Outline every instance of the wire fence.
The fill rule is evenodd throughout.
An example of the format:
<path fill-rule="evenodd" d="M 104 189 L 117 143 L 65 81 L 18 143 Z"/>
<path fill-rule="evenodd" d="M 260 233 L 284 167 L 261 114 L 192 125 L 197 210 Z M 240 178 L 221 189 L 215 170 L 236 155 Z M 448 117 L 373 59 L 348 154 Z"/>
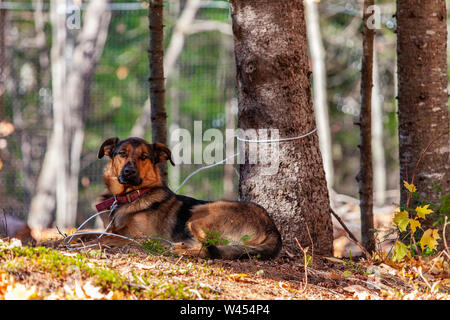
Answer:
<path fill-rule="evenodd" d="M 7 14 L 2 24 L 5 36 L 4 50 L 5 54 L 5 92 L 0 95 L 3 107 L 0 121 L 7 121 L 13 125 L 14 133 L 0 139 L 0 155 L 2 163 L 0 173 L 0 211 L 26 220 L 38 181 L 52 129 L 52 102 L 50 49 L 52 27 L 49 20 L 48 3 L 43 3 L 44 22 L 41 31 L 36 27 L 36 7 L 34 3 L 3 2 L 1 11 Z M 139 2 L 111 3 L 110 8 L 112 14 L 106 44 L 92 80 L 84 136 L 84 142 L 80 165 L 77 226 L 93 212 L 93 204 L 97 196 L 104 188 L 102 173 L 106 161 L 96 159 L 97 151 L 103 140 L 116 136 L 122 139 L 128 137 L 138 128 L 145 129 L 144 137 L 151 141 L 148 110 L 149 82 L 148 49 L 148 10 L 144 3 Z M 194 121 L 202 121 L 202 129 L 216 128 L 223 131 L 235 126 L 237 110 L 232 34 L 227 31 L 231 20 L 227 1 L 204 1 L 194 17 L 204 25 L 184 33 L 184 46 L 167 78 L 166 93 L 169 133 L 176 128 L 193 129 Z M 234 171 L 225 178 L 226 166 L 218 166 L 193 177 L 179 192 L 203 199 L 237 198 L 237 177 Z M 165 47 L 169 47 L 176 23 L 183 9 L 177 2 L 165 2 Z M 202 165 L 182 165 L 169 168 L 169 186 L 174 189 L 193 171 Z M 39 36 L 44 36 L 45 42 L 39 44 Z M 71 52 L 65 52 L 67 59 L 71 59 Z M 83 6 L 80 21 L 83 22 Z"/>

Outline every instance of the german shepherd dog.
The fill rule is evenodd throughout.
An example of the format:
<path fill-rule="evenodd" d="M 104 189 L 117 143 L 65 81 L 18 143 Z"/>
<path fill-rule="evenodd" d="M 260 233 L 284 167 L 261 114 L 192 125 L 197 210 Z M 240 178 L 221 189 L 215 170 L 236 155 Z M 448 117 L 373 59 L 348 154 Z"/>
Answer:
<path fill-rule="evenodd" d="M 97 205 L 97 211 L 107 210 L 114 201 L 121 203 L 112 213 L 106 212 L 100 215 L 105 228 L 110 225 L 109 232 L 129 237 L 159 237 L 174 242 L 175 252 L 212 258 L 233 259 L 252 257 L 267 259 L 276 257 L 282 246 L 280 233 L 264 208 L 252 202 L 236 201 L 204 201 L 173 193 L 162 181 L 157 164 L 169 160 L 174 166 L 170 149 L 161 143 L 151 144 L 140 138 L 132 137 L 121 141 L 119 138 L 110 138 L 103 142 L 98 152 L 98 159 L 108 156 L 110 160 L 104 170 L 104 181 L 108 191 L 98 199 L 102 202 Z"/>

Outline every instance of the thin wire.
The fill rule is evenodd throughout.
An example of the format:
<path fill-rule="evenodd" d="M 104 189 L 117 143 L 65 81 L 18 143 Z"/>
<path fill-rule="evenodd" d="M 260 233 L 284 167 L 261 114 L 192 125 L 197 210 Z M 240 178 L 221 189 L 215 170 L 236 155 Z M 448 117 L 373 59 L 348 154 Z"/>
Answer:
<path fill-rule="evenodd" d="M 175 191 L 175 193 L 194 175 L 203 170 L 205 170 L 222 164 L 230 159 L 231 159 L 239 155 L 239 153 L 237 153 L 219 162 L 209 165 L 202 167 L 196 170 L 187 176 L 183 182 L 179 185 Z"/>
<path fill-rule="evenodd" d="M 237 140 L 242 141 L 240 142 L 259 143 L 263 143 L 282 142 L 296 140 L 304 138 L 312 134 L 317 131 L 317 128 L 314 129 L 306 134 L 300 136 L 288 138 L 271 139 L 265 140 L 251 140 L 243 139 L 237 136 L 236 135 Z"/>
<path fill-rule="evenodd" d="M 64 244 L 66 245 L 66 239 L 70 237 L 69 244 L 73 237 L 78 234 L 77 232 L 89 221 L 95 217 L 101 214 L 108 212 L 110 212 L 110 210 L 103 210 L 105 211 L 98 212 L 93 215 L 84 221 L 71 236 L 66 237 L 62 240 L 64 240 Z"/>
<path fill-rule="evenodd" d="M 316 132 L 318 128 L 316 128 L 306 134 L 300 136 L 288 138 L 271 139 L 265 140 L 251 140 L 243 139 L 236 135 L 231 137 L 227 139 L 226 143 L 233 138 L 235 138 L 239 141 L 243 142 L 256 143 L 264 143 L 283 142 L 301 139 L 306 137 Z M 237 153 L 221 161 L 214 164 L 208 165 L 200 168 L 196 170 L 187 176 L 183 182 L 176 188 L 175 193 L 194 175 L 201 171 L 220 165 L 233 158 L 238 156 L 241 153 Z"/>

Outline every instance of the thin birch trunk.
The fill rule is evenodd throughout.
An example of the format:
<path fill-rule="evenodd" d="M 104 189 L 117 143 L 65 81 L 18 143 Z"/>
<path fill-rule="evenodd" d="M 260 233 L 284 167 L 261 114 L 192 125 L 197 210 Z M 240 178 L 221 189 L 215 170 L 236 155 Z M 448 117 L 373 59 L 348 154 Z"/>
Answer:
<path fill-rule="evenodd" d="M 328 188 L 332 188 L 334 183 L 334 171 L 332 155 L 332 147 L 328 109 L 327 96 L 326 71 L 325 60 L 325 55 L 320 28 L 320 19 L 317 4 L 315 0 L 304 0 L 305 9 L 305 13 L 308 35 L 308 40 L 313 69 L 313 83 L 314 107 L 319 139 L 319 143 L 324 165 Z"/>
<path fill-rule="evenodd" d="M 375 44 L 374 54 L 373 71 L 373 80 L 372 109 L 372 144 L 373 166 L 373 174 L 374 196 L 375 204 L 382 207 L 386 200 L 386 171 L 385 154 L 383 138 L 383 121 L 384 117 L 383 112 L 383 103 L 380 98 L 380 88 L 379 69 L 376 46 Z"/>

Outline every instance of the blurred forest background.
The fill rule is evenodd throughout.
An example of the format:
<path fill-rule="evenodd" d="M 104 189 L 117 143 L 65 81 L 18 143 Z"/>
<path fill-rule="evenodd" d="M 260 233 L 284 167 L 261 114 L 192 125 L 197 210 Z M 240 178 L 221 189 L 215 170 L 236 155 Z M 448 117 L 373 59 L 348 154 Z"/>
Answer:
<path fill-rule="evenodd" d="M 52 29 L 48 1 L 2 1 L 0 5 L 2 17 L 0 28 L 4 31 L 2 65 L 2 87 L 0 91 L 0 120 L 4 123 L 0 134 L 0 210 L 26 220 L 33 198 L 36 194 L 40 173 L 52 130 L 52 77 L 50 65 L 50 52 L 52 44 Z M 96 157 L 101 142 L 107 138 L 116 136 L 123 138 L 133 135 L 141 135 L 150 140 L 148 46 L 148 6 L 144 1 L 113 1 L 109 6 L 111 14 L 106 41 L 92 80 L 87 108 L 78 179 L 77 226 L 92 214 L 95 198 L 104 189 L 102 172 L 105 161 Z M 203 129 L 216 128 L 223 130 L 236 127 L 237 107 L 232 30 L 228 1 L 200 1 L 190 7 L 192 18 L 185 13 L 188 1 L 169 0 L 165 3 L 165 40 L 166 104 L 169 133 L 179 127 L 193 131 L 193 121 L 203 120 Z M 332 159 L 332 176 L 328 176 L 332 196 L 343 198 L 358 205 L 358 185 L 355 180 L 359 167 L 359 127 L 354 124 L 359 118 L 362 44 L 361 33 L 361 2 L 357 0 L 317 1 L 321 39 L 313 39 L 323 44 L 324 53 L 322 61 L 326 67 L 325 106 L 329 116 L 330 143 L 329 154 Z M 374 120 L 374 176 L 376 206 L 399 203 L 398 132 L 396 97 L 396 41 L 395 0 L 376 1 L 381 10 L 381 25 L 376 34 L 375 92 L 372 109 L 379 111 Z M 204 199 L 237 198 L 238 177 L 233 167 L 217 166 L 194 176 L 178 191 L 183 194 Z M 169 185 L 173 190 L 192 172 L 203 165 L 183 165 L 174 167 L 169 166 Z M 308 31 L 313 27 L 314 19 L 307 19 Z M 81 27 L 84 22 L 84 10 L 81 10 Z M 308 7 L 307 14 L 313 17 L 310 10 L 314 10 Z M 182 43 L 180 52 L 176 45 Z"/>

